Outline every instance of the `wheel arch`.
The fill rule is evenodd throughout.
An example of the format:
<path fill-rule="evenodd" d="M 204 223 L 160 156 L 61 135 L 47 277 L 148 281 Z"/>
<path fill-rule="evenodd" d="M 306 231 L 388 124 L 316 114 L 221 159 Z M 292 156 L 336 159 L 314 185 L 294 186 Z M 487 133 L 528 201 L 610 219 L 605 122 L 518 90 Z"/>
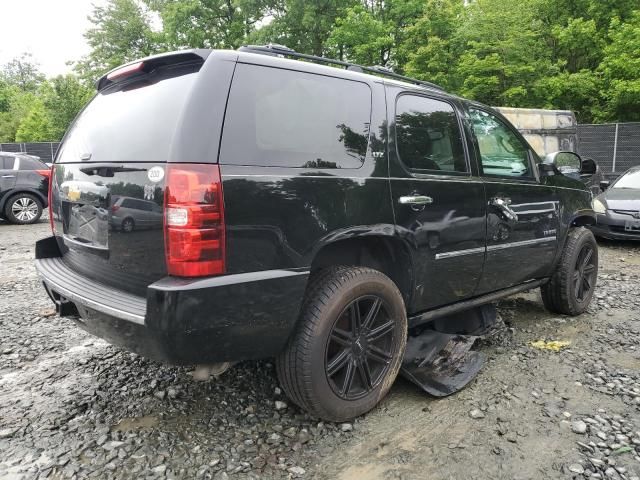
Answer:
<path fill-rule="evenodd" d="M 594 210 L 581 210 L 583 211 L 575 212 L 572 216 L 570 224 L 571 227 L 576 227 L 592 225 L 596 224 L 596 216 Z"/>
<path fill-rule="evenodd" d="M 39 199 L 42 204 L 43 209 L 48 207 L 48 202 L 44 195 L 39 191 L 35 189 L 27 188 L 16 188 L 11 190 L 5 195 L 0 199 L 0 211 L 4 211 L 4 209 L 8 201 L 13 198 L 17 195 L 22 193 L 26 193 L 31 194 L 35 196 Z"/>
<path fill-rule="evenodd" d="M 315 254 L 311 263 L 311 273 L 320 269 L 335 265 L 362 266 L 372 268 L 386 274 L 395 284 L 401 293 L 406 306 L 410 305 L 411 296 L 413 289 L 413 267 L 409 249 L 402 240 L 393 236 L 371 235 L 353 238 L 341 239 L 324 244 Z"/>

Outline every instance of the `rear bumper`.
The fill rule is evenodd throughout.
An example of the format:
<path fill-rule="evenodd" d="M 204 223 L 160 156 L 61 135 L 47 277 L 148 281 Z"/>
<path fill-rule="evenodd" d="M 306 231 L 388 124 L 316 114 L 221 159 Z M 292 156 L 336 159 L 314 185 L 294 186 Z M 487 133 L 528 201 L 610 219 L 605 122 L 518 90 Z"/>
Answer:
<path fill-rule="evenodd" d="M 274 270 L 193 280 L 168 277 L 148 286 L 146 299 L 97 282 L 75 272 L 65 263 L 58 250 L 53 236 L 36 243 L 36 267 L 60 315 L 73 319 L 81 328 L 110 342 L 153 359 L 174 364 L 195 364 L 273 357 L 282 350 L 294 327 L 300 308 L 309 272 L 296 270 Z"/>

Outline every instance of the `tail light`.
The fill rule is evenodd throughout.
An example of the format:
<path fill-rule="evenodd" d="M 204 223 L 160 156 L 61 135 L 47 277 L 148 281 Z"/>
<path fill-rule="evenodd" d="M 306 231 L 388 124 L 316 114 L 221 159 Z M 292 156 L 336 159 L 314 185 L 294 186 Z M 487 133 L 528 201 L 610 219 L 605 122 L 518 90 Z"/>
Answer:
<path fill-rule="evenodd" d="M 116 213 L 119 210 L 120 206 L 118 205 L 112 205 L 111 207 L 111 211 L 112 213 Z"/>
<path fill-rule="evenodd" d="M 223 193 L 218 164 L 169 164 L 167 168 L 165 198 L 165 242 L 167 270 L 170 275 L 186 277 L 197 277 L 223 274 L 225 270 L 225 231 Z"/>
<path fill-rule="evenodd" d="M 49 219 L 52 233 L 55 235 L 54 218 L 54 211 L 52 203 L 53 178 L 54 176 L 54 167 L 52 164 L 51 170 L 48 171 L 48 197 Z M 40 169 L 38 172 L 41 173 Z"/>
<path fill-rule="evenodd" d="M 36 172 L 42 176 L 49 178 L 51 174 L 51 170 L 35 170 Z"/>

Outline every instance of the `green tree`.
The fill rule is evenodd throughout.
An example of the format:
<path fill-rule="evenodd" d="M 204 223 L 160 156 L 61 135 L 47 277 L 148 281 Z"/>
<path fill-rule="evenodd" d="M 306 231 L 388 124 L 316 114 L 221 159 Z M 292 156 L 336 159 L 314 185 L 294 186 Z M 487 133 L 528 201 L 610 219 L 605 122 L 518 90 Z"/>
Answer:
<path fill-rule="evenodd" d="M 184 0 L 180 1 L 164 0 L 147 0 L 147 5 L 152 9 L 158 12 L 162 20 L 163 30 L 160 36 L 163 46 L 169 49 L 186 48 L 236 48 L 245 42 L 246 38 L 255 30 L 257 24 L 264 16 L 270 4 L 262 0 Z"/>
<path fill-rule="evenodd" d="M 42 99 L 44 107 L 48 115 L 50 122 L 50 131 L 52 140 L 60 140 L 77 114 L 91 98 L 94 91 L 79 80 L 79 78 L 73 75 L 60 75 L 47 82 L 40 95 Z"/>
<path fill-rule="evenodd" d="M 49 113 L 46 109 L 44 103 L 40 98 L 36 98 L 33 102 L 26 116 L 21 120 L 15 136 L 15 141 L 22 142 L 50 141 L 54 139 L 52 123 Z"/>
<path fill-rule="evenodd" d="M 393 68 L 401 73 L 406 62 L 402 46 L 405 41 L 407 31 L 417 20 L 424 10 L 425 2 L 418 0 L 366 0 L 347 9 L 342 17 L 338 18 L 329 38 L 329 42 L 333 52 L 337 52 L 348 60 L 367 65 L 379 65 Z"/>
<path fill-rule="evenodd" d="M 34 92 L 45 79 L 44 75 L 40 72 L 38 64 L 33 61 L 31 54 L 24 53 L 20 56 L 15 58 L 2 67 L 0 74 L 0 79 L 6 84 L 15 86 L 21 90 L 27 92 Z"/>
<path fill-rule="evenodd" d="M 345 58 L 356 63 L 367 65 L 384 65 L 390 60 L 390 52 L 394 45 L 394 41 L 390 25 L 386 24 L 363 5 L 357 5 L 348 9 L 343 17 L 337 19 L 336 24 L 329 38 L 330 43 L 338 53 L 339 58 Z"/>
<path fill-rule="evenodd" d="M 536 106 L 538 100 L 535 96 L 534 82 L 548 73 L 551 65 L 548 50 L 541 40 L 540 26 L 535 17 L 536 11 L 534 3 L 520 0 L 478 0 L 466 8 L 464 21 L 456 34 L 461 45 L 462 50 L 457 67 L 457 74 L 462 80 L 460 93 L 492 105 L 524 107 Z"/>
<path fill-rule="evenodd" d="M 4 94 L 0 94 L 5 97 L 4 108 L 0 113 L 0 142 L 11 142 L 15 141 L 15 136 L 21 121 L 28 113 L 35 97 L 33 93 L 29 92 L 23 92 L 14 86 L 9 86 L 4 88 Z"/>
<path fill-rule="evenodd" d="M 411 76 L 436 83 L 446 89 L 453 91 L 459 90 L 460 84 L 456 69 L 459 56 L 461 52 L 460 44 L 456 41 L 455 36 L 463 17 L 463 3 L 457 0 L 427 0 L 424 13 L 406 32 L 406 40 L 402 46 L 403 56 L 407 61 L 405 69 L 406 73 Z"/>
<path fill-rule="evenodd" d="M 357 0 L 283 0 L 273 2 L 269 9 L 270 21 L 260 28 L 249 37 L 250 42 L 259 44 L 270 43 L 282 44 L 299 52 L 317 55 L 326 55 L 330 51 L 327 43 L 335 22 L 349 7 L 356 4 Z"/>
<path fill-rule="evenodd" d="M 91 50 L 89 54 L 75 64 L 75 70 L 87 81 L 92 82 L 111 69 L 129 61 L 155 53 L 160 51 L 159 39 L 157 34 L 152 31 L 149 13 L 135 0 L 108 0 L 105 6 L 96 6 L 88 19 L 93 25 L 84 35 Z"/>
<path fill-rule="evenodd" d="M 625 24 L 616 17 L 611 22 L 609 38 L 611 43 L 604 49 L 604 58 L 597 70 L 602 74 L 606 87 L 604 111 L 599 116 L 598 120 L 635 121 L 640 121 L 640 10 L 637 10 Z"/>

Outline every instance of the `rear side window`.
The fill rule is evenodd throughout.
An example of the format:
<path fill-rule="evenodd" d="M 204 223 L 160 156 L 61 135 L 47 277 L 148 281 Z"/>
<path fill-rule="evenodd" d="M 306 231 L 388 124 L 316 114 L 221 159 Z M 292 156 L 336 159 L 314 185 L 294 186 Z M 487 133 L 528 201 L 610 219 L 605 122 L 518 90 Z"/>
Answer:
<path fill-rule="evenodd" d="M 122 207 L 127 208 L 145 211 L 152 211 L 152 205 L 150 202 L 146 202 L 141 200 L 131 198 L 127 198 L 122 201 Z"/>
<path fill-rule="evenodd" d="M 21 157 L 19 167 L 20 170 L 39 170 L 48 169 L 47 165 L 37 160 L 30 158 L 25 157 Z"/>
<path fill-rule="evenodd" d="M 396 135 L 397 151 L 402 162 L 408 167 L 413 170 L 438 173 L 466 172 L 467 168 L 460 129 L 457 117 L 452 105 L 442 101 L 414 95 L 403 95 L 398 98 L 396 105 Z"/>
<path fill-rule="evenodd" d="M 9 170 L 13 169 L 14 165 L 14 157 L 4 156 L 0 156 L 0 168 Z"/>
<path fill-rule="evenodd" d="M 151 162 L 158 163 L 167 161 L 172 140 L 184 105 L 195 79 L 197 66 L 175 66 L 160 69 L 134 83 L 117 84 L 98 93 L 87 107 L 81 113 L 69 132 L 59 152 L 56 163 L 68 163 L 85 161 L 98 162 Z"/>
<path fill-rule="evenodd" d="M 247 165 L 314 168 L 360 168 L 366 155 L 371 111 L 371 92 L 369 86 L 359 82 L 288 70 L 243 64 L 239 64 L 235 72 L 226 113 L 220 156 L 220 163 Z"/>

